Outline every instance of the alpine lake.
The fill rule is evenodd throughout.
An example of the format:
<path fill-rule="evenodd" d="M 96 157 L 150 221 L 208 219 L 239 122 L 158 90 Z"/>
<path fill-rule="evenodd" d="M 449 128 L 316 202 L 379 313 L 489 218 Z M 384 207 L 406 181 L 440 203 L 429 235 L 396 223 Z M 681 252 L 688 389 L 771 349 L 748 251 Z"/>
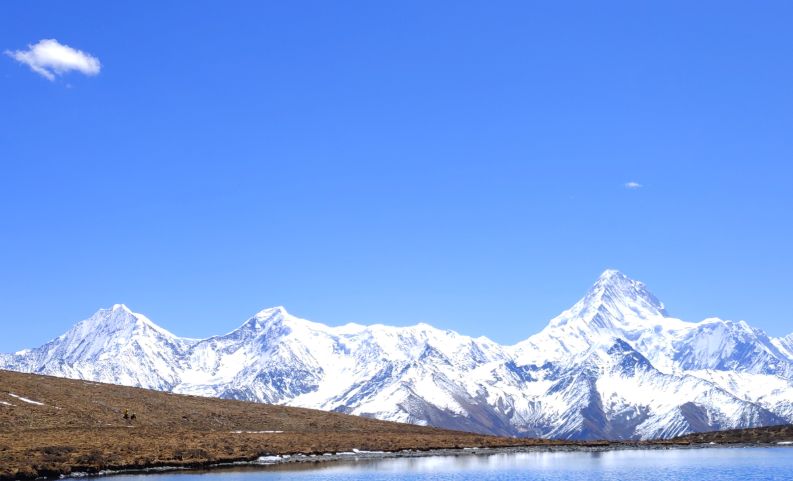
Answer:
<path fill-rule="evenodd" d="M 782 480 L 793 480 L 793 447 L 712 447 L 696 449 L 662 449 L 579 452 L 535 452 L 489 453 L 485 452 L 417 457 L 375 458 L 350 455 L 348 459 L 325 462 L 307 462 L 254 466 L 245 466 L 207 470 L 111 476 L 113 481 L 140 481 L 144 475 L 155 481 L 296 481 L 310 480 L 331 481 L 381 480 L 388 481 L 486 481 L 539 480 L 562 481 L 608 480 L 655 481 Z"/>

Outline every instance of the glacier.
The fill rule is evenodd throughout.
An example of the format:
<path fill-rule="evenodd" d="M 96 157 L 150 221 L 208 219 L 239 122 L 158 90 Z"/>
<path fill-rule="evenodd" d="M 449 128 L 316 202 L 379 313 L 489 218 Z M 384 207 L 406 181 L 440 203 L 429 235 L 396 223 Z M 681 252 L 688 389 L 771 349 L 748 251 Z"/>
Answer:
<path fill-rule="evenodd" d="M 578 303 L 551 320 L 542 331 L 512 346 L 501 345 L 485 337 L 474 338 L 423 324 L 407 327 L 350 324 L 334 327 L 298 318 L 279 306 L 262 310 L 229 333 L 204 339 L 178 337 L 120 303 L 101 310 L 41 347 L 0 355 L 0 368 L 182 393 L 314 408 L 382 419 L 492 434 L 567 439 L 643 439 L 666 438 L 699 431 L 793 423 L 793 335 L 776 339 L 744 322 L 710 318 L 696 323 L 674 318 L 644 284 L 614 270 L 606 270 Z"/>

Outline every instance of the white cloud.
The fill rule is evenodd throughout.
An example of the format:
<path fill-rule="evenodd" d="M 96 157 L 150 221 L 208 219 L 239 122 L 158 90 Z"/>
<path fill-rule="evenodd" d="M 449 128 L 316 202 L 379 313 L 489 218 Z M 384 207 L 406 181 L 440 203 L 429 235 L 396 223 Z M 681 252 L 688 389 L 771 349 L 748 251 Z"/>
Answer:
<path fill-rule="evenodd" d="M 101 66 L 99 59 L 87 53 L 62 44 L 54 39 L 43 39 L 33 45 L 29 45 L 27 50 L 10 51 L 6 49 L 5 54 L 14 59 L 29 66 L 35 72 L 52 81 L 58 75 L 62 75 L 70 71 L 77 71 L 90 76 L 96 75 L 100 72 Z"/>
<path fill-rule="evenodd" d="M 632 190 L 639 189 L 643 187 L 643 185 L 639 183 L 634 181 L 631 181 L 624 184 L 624 188 Z"/>

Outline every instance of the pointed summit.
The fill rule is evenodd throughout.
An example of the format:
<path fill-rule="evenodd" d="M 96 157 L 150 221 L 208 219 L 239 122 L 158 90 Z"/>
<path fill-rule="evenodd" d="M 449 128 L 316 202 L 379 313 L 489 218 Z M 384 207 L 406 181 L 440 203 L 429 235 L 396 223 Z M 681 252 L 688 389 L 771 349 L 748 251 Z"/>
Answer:
<path fill-rule="evenodd" d="M 74 328 L 81 327 L 87 332 L 94 330 L 113 331 L 128 331 L 131 329 L 142 329 L 146 328 L 155 330 L 167 336 L 175 337 L 174 335 L 156 324 L 144 315 L 133 311 L 124 304 L 115 304 L 109 308 L 101 308 L 89 318 L 77 324 Z"/>
<path fill-rule="evenodd" d="M 124 304 L 115 304 L 108 310 L 115 311 L 124 311 L 128 313 L 132 313 L 132 311 Z"/>
<path fill-rule="evenodd" d="M 605 283 L 612 283 L 626 281 L 633 281 L 633 280 L 618 270 L 614 269 L 606 269 L 598 278 L 598 283 L 604 282 Z"/>
<path fill-rule="evenodd" d="M 229 334 L 233 334 L 239 330 L 258 331 L 266 327 L 274 325 L 286 319 L 289 314 L 283 306 L 274 306 L 276 307 L 267 308 L 260 311 L 246 321 L 236 330 Z"/>
<path fill-rule="evenodd" d="M 134 313 L 124 304 L 115 304 L 109 308 L 101 308 L 97 311 L 89 318 L 81 322 L 76 326 L 83 326 L 86 331 L 101 329 L 108 330 L 118 330 L 125 329 L 130 325 L 134 324 L 140 321 L 139 317 Z"/>
<path fill-rule="evenodd" d="M 644 289 L 645 285 L 641 282 L 633 279 L 616 269 L 606 269 L 598 278 L 594 285 L 590 290 L 593 290 L 599 287 L 619 289 L 630 289 L 636 286 L 640 286 Z"/>
<path fill-rule="evenodd" d="M 596 346 L 610 348 L 614 338 L 635 342 L 643 333 L 654 332 L 658 326 L 683 322 L 667 318 L 663 303 L 650 292 L 643 283 L 635 280 L 617 270 L 609 269 L 602 273 L 594 284 L 579 301 L 550 321 L 541 332 L 516 345 L 519 359 L 525 364 L 541 364 L 547 361 L 558 361 L 568 356 L 583 353 Z"/>
<path fill-rule="evenodd" d="M 598 330 L 610 330 L 616 327 L 621 330 L 629 326 L 636 327 L 636 323 L 643 324 L 645 320 L 654 320 L 658 318 L 667 316 L 664 304 L 651 293 L 643 283 L 633 279 L 617 270 L 609 269 L 602 273 L 595 283 L 587 292 L 584 297 L 569 309 L 550 321 L 549 326 L 563 326 L 575 321 L 587 325 Z"/>
<path fill-rule="evenodd" d="M 644 283 L 633 279 L 615 269 L 607 269 L 601 274 L 596 282 L 587 293 L 582 301 L 590 305 L 594 303 L 603 305 L 628 304 L 632 310 L 648 310 L 662 316 L 667 316 L 664 304 L 649 291 Z"/>
<path fill-rule="evenodd" d="M 260 311 L 254 317 L 261 319 L 265 319 L 270 318 L 274 316 L 284 316 L 288 315 L 287 310 L 282 306 L 274 306 L 276 307 L 267 308 Z"/>

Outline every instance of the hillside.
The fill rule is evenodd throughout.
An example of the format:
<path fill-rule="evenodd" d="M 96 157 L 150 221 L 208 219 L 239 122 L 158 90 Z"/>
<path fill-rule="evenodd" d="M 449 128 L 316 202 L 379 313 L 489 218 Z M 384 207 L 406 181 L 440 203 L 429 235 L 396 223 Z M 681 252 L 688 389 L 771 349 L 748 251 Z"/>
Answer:
<path fill-rule="evenodd" d="M 175 394 L 143 389 L 0 370 L 0 479 L 29 478 L 67 474 L 74 471 L 94 472 L 101 469 L 161 466 L 199 466 L 213 463 L 255 459 L 266 454 L 318 453 L 363 450 L 389 450 L 548 444 L 553 442 L 478 435 L 307 409 Z M 124 420 L 124 409 L 136 415 L 136 420 Z"/>
<path fill-rule="evenodd" d="M 776 426 L 709 432 L 695 433 L 680 437 L 675 439 L 675 441 L 682 442 L 687 442 L 699 444 L 707 443 L 728 444 L 760 444 L 793 443 L 793 425 L 782 425 Z"/>

